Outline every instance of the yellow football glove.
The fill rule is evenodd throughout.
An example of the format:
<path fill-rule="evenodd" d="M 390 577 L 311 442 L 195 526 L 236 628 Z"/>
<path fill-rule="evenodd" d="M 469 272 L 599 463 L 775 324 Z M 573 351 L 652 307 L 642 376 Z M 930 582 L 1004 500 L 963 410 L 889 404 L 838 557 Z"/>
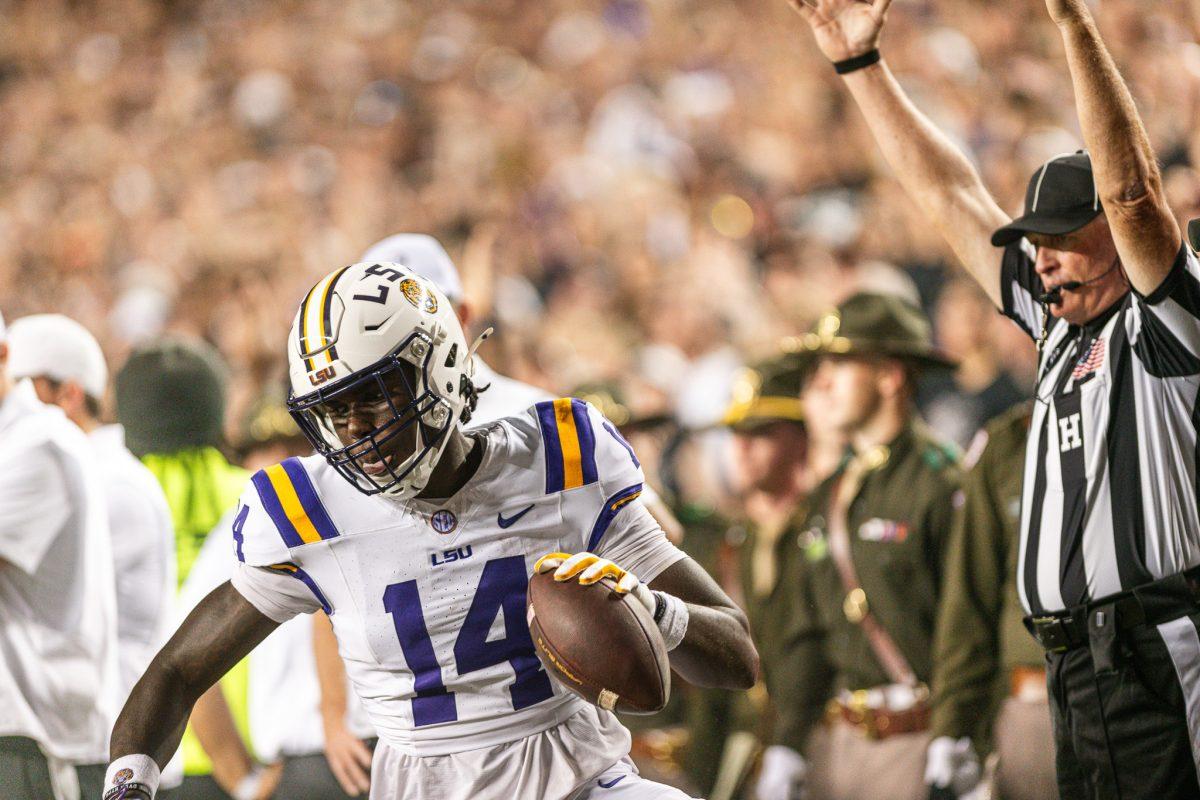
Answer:
<path fill-rule="evenodd" d="M 634 574 L 623 569 L 613 562 L 589 552 L 578 553 L 573 555 L 559 552 L 547 554 L 538 559 L 534 567 L 536 573 L 544 573 L 553 571 L 555 580 L 561 582 L 577 578 L 582 585 L 594 584 L 605 577 L 611 577 L 616 583 L 615 590 L 621 594 L 631 594 L 653 614 L 656 609 L 656 601 L 650 589 L 639 581 Z"/>

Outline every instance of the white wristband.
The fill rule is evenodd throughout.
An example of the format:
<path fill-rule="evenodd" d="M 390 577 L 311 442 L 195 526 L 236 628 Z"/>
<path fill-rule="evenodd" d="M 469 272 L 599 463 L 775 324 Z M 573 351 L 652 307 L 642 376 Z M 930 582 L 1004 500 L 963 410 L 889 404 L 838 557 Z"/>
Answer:
<path fill-rule="evenodd" d="M 133 754 L 120 757 L 110 764 L 105 776 L 104 793 L 127 784 L 138 784 L 150 793 L 151 797 L 157 792 L 160 780 L 160 769 L 154 759 L 147 755 L 141 754 Z"/>
<path fill-rule="evenodd" d="M 259 793 L 264 776 L 264 771 L 261 766 L 255 765 L 231 792 L 231 797 L 235 800 L 255 800 Z"/>
<path fill-rule="evenodd" d="M 673 595 L 658 591 L 654 593 L 663 603 L 663 613 L 656 622 L 665 642 L 667 651 L 673 650 L 681 643 L 685 636 L 689 621 L 689 613 L 686 603 Z"/>

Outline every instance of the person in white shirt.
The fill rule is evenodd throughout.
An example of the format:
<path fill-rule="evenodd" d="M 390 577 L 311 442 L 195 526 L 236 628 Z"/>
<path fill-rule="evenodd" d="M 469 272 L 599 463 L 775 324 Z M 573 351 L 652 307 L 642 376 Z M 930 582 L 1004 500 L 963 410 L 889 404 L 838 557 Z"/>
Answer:
<path fill-rule="evenodd" d="M 111 726 L 120 701 L 117 659 L 117 622 L 112 554 L 104 499 L 93 454 L 84 434 L 57 409 L 40 403 L 30 381 L 12 382 L 8 372 L 8 345 L 0 320 L 0 795 L 7 800 L 78 800 L 81 794 L 94 798 L 101 788 Z"/>
<path fill-rule="evenodd" d="M 123 426 L 100 423 L 101 405 L 107 389 L 108 371 L 102 349 L 92 334 L 78 322 L 59 314 L 38 314 L 15 320 L 9 332 L 9 375 L 15 380 L 29 377 L 40 401 L 57 407 L 86 434 L 101 468 L 101 479 L 105 491 L 117 582 L 118 638 L 122 699 L 127 695 L 169 633 L 175 582 L 175 542 L 170 512 L 162 489 L 148 469 L 125 447 Z"/>
<path fill-rule="evenodd" d="M 108 370 L 103 351 L 94 336 L 78 322 L 60 314 L 38 314 L 15 319 L 8 333 L 10 377 L 14 380 L 29 379 L 39 400 L 62 410 L 63 414 L 86 434 L 97 464 L 107 512 L 116 580 L 119 699 L 122 703 L 171 630 L 176 580 L 176 559 L 173 523 L 162 487 L 144 465 L 126 448 L 122 425 L 100 423 L 101 410 L 108 383 Z M 182 778 L 182 766 L 177 760 L 163 784 L 174 787 Z"/>
<path fill-rule="evenodd" d="M 556 580 L 591 582 L 610 575 L 631 600 L 652 612 L 673 669 L 695 685 L 746 690 L 756 681 L 758 661 L 744 616 L 704 571 L 673 546 L 638 500 L 644 478 L 631 448 L 594 408 L 570 398 L 538 403 L 523 413 L 481 428 L 464 429 L 475 404 L 473 356 L 448 300 L 433 285 L 399 264 L 355 264 L 329 273 L 306 295 L 287 339 L 291 392 L 288 408 L 318 454 L 284 461 L 253 474 L 230 528 L 228 541 L 238 562 L 234 577 L 205 597 L 153 661 L 117 720 L 105 798 L 153 799 L 161 763 L 175 747 L 193 702 L 225 671 L 289 618 L 322 609 L 331 618 L 346 670 L 380 738 L 372 760 L 373 800 L 547 799 L 675 800 L 683 793 L 642 779 L 628 759 L 629 734 L 608 710 L 585 703 L 542 670 L 526 625 L 526 587 L 531 571 L 553 571 Z"/>

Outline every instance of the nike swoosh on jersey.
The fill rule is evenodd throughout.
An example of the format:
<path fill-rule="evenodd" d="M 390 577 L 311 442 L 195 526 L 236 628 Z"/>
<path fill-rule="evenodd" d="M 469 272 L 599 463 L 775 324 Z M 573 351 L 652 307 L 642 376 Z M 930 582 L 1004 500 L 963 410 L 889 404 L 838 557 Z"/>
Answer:
<path fill-rule="evenodd" d="M 624 775 L 621 775 L 607 783 L 602 780 L 598 779 L 597 784 L 602 788 L 608 789 L 613 787 L 621 781 L 628 776 Z"/>
<path fill-rule="evenodd" d="M 497 522 L 500 528 L 505 529 L 509 528 L 528 512 L 535 506 L 532 504 L 510 517 L 506 518 L 500 513 L 497 514 Z"/>

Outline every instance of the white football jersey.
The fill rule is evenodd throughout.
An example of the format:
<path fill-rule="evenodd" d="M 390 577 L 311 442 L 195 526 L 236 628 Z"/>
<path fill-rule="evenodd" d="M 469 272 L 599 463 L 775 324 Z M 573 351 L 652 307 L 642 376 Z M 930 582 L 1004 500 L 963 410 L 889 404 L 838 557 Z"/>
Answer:
<path fill-rule="evenodd" d="M 585 703 L 552 682 L 537 658 L 526 625 L 526 586 L 536 560 L 545 553 L 590 551 L 604 555 L 648 582 L 682 557 L 638 501 L 644 476 L 633 452 L 614 427 L 587 403 L 569 398 L 539 403 L 525 413 L 482 428 L 488 443 L 477 473 L 453 498 L 441 503 L 363 495 L 318 457 L 290 459 L 254 475 L 231 528 L 239 565 L 232 583 L 258 610 L 278 622 L 323 608 L 330 614 L 348 675 L 383 741 L 413 756 L 435 756 L 501 745 L 550 729 L 583 710 Z M 597 754 L 597 772 L 624 756 L 624 752 Z"/>
<path fill-rule="evenodd" d="M 324 751 L 323 723 L 320 711 L 321 698 L 313 646 L 313 620 L 307 615 L 284 622 L 256 647 L 249 657 L 247 694 L 249 734 L 254 755 L 264 763 L 273 763 L 283 758 L 318 754 Z M 181 620 L 210 592 L 232 578 L 238 563 L 229 539 L 230 525 L 238 510 L 232 508 L 222 521 L 206 539 L 190 570 L 180 594 Z M 348 688 L 344 721 L 351 734 L 365 739 L 376 736 L 357 698 Z"/>

